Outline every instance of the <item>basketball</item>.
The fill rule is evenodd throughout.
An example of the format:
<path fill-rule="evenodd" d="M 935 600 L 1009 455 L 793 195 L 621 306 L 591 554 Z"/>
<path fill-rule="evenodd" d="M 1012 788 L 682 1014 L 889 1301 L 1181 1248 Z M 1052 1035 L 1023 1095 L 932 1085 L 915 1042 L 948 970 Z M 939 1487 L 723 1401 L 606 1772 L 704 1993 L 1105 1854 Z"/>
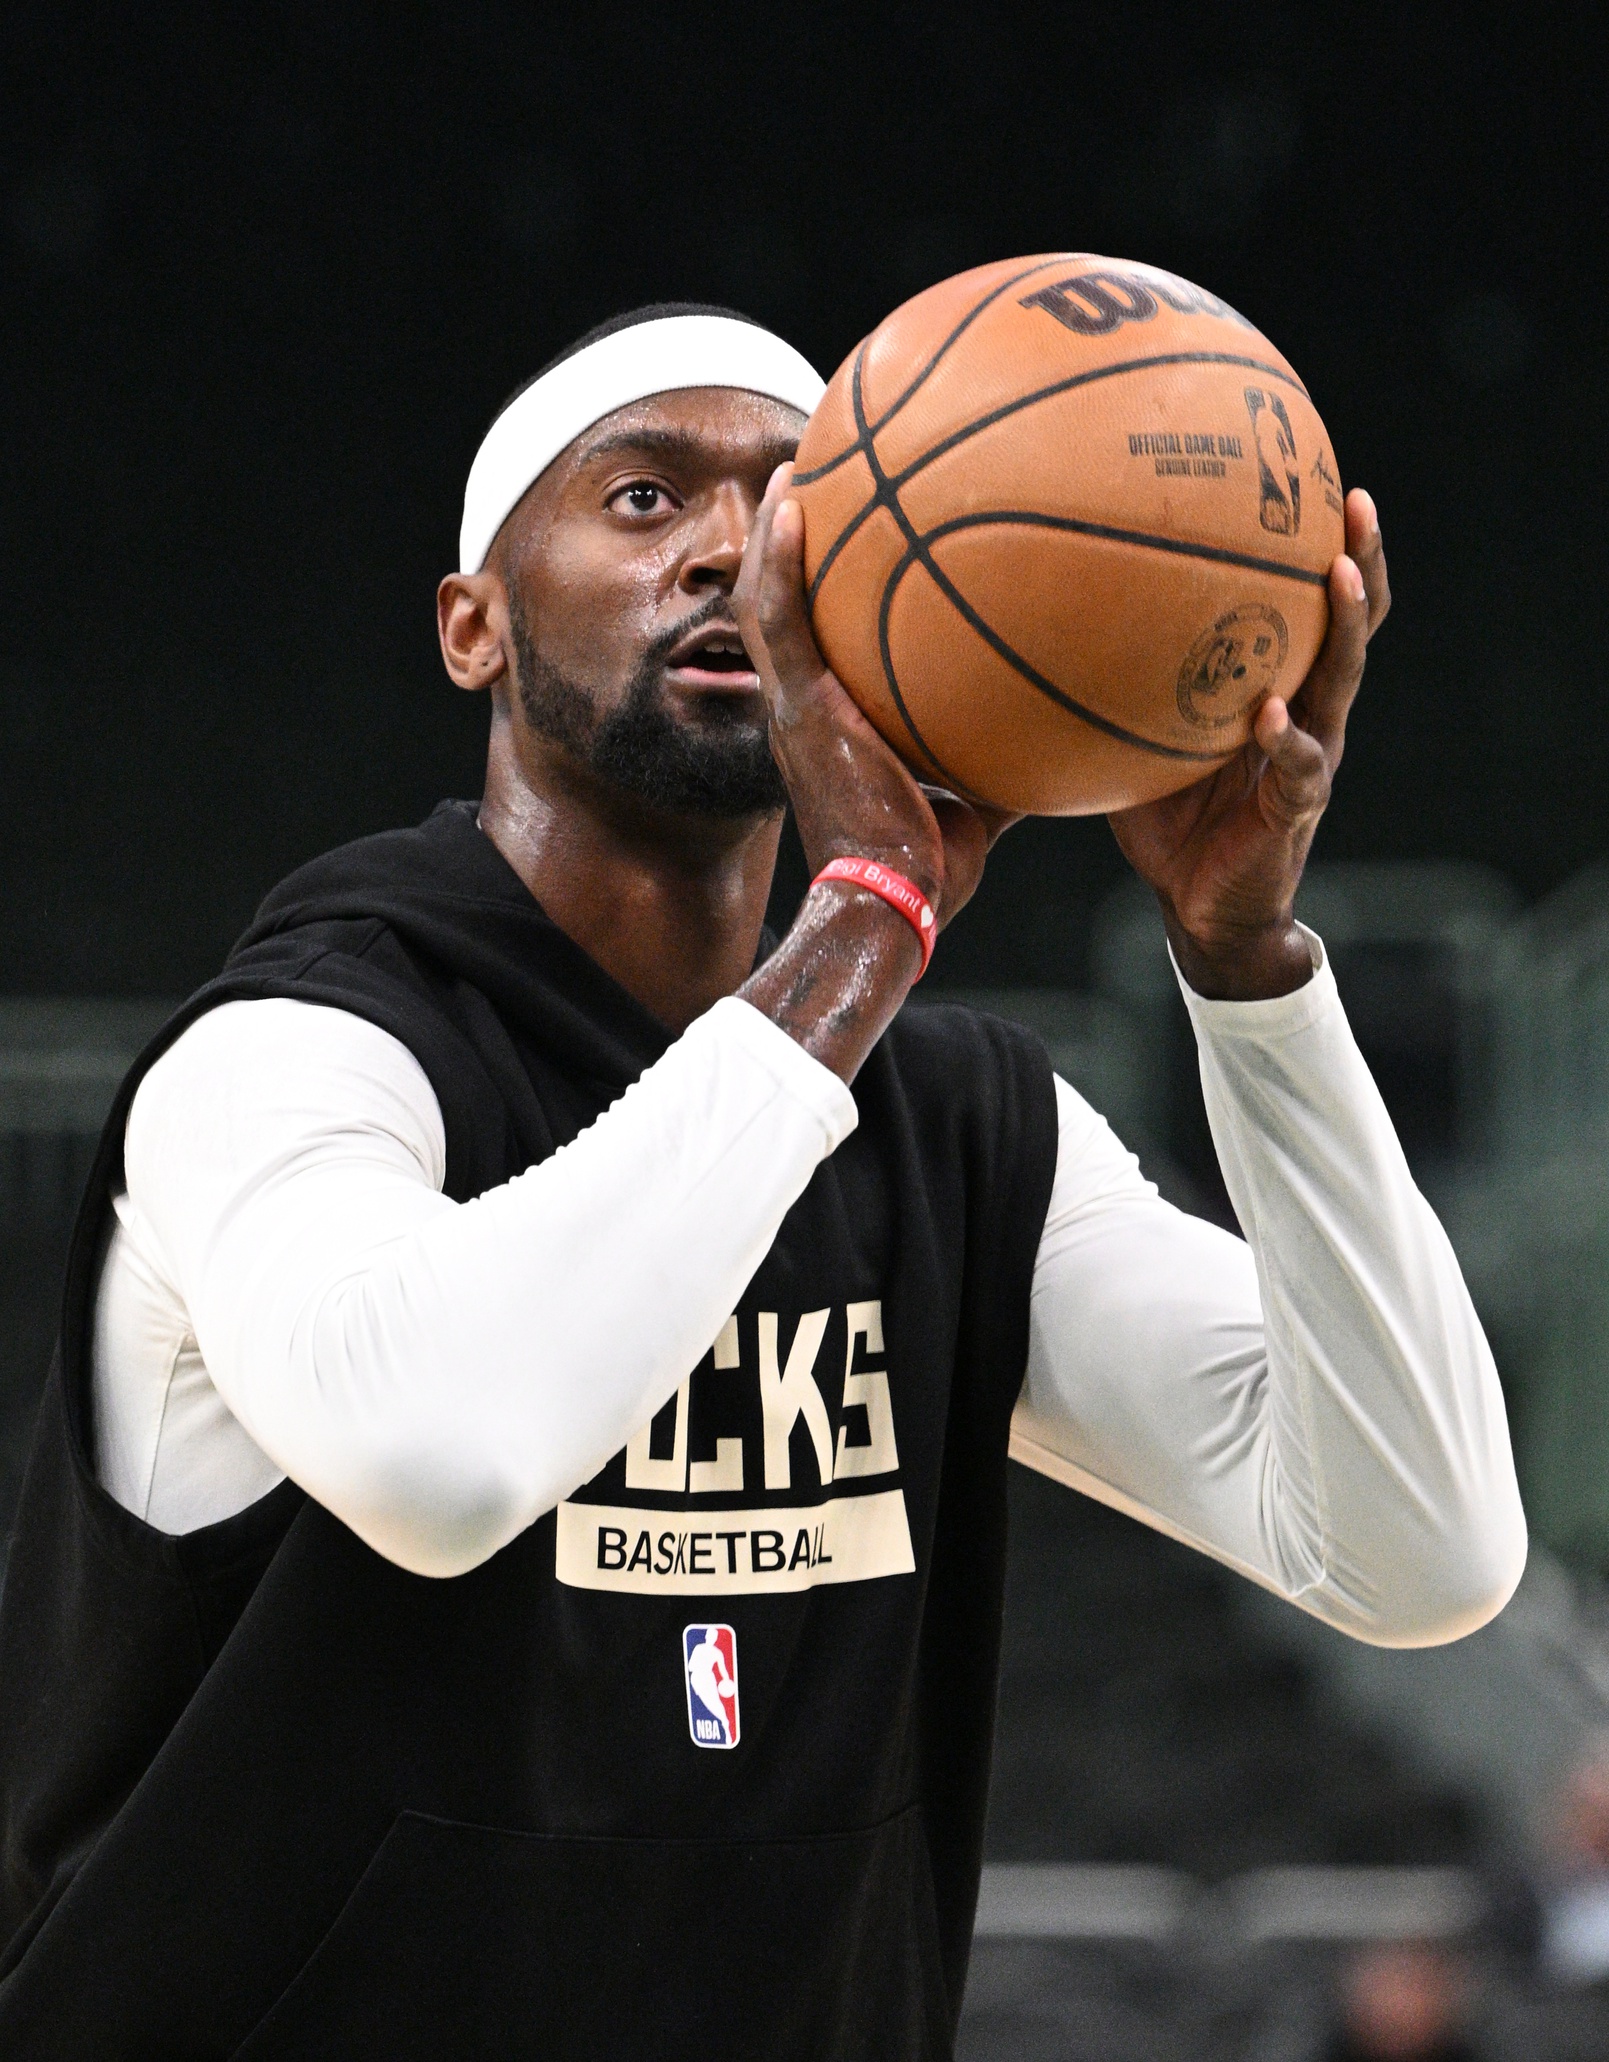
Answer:
<path fill-rule="evenodd" d="M 1214 295 L 1149 265 L 1066 253 L 984 266 L 925 290 L 892 313 L 836 372 L 800 443 L 793 486 L 805 520 L 805 570 L 816 637 L 827 661 L 867 716 L 921 778 L 998 807 L 1057 816 L 1109 811 L 1158 797 L 1200 778 L 1243 746 L 1262 699 L 1296 692 L 1327 629 L 1327 568 L 1344 546 L 1341 487 L 1326 430 L 1293 367 L 1242 317 Z"/>

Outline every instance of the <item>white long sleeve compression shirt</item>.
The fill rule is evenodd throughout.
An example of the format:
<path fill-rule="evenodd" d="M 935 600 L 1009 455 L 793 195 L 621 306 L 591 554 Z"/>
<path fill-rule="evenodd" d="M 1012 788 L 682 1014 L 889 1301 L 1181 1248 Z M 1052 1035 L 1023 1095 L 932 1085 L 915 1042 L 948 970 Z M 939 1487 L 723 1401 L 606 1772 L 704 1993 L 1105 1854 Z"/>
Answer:
<path fill-rule="evenodd" d="M 730 998 L 701 1018 L 598 1122 L 548 1161 L 466 1205 L 445 1199 L 442 1115 L 418 1061 L 389 1034 L 345 1012 L 292 1001 L 229 1003 L 197 1021 L 145 1076 L 128 1119 L 127 1179 L 98 1294 L 95 1343 L 96 1465 L 109 1492 L 160 1529 L 179 1533 L 228 1515 L 289 1474 L 383 1555 L 416 1572 L 447 1576 L 475 1566 L 593 1475 L 670 1397 L 705 1352 L 816 1167 L 855 1126 L 854 1100 L 839 1081 L 753 1008 Z M 1012 1441 L 1017 1457 L 1184 1539 L 1351 1634 L 1383 1644 L 1430 1644 L 1468 1632 L 1502 1607 L 1524 1564 L 1525 1534 L 1496 1371 L 1449 1245 L 1411 1177 L 1316 944 L 1314 979 L 1294 995 L 1259 1003 L 1211 1003 L 1190 995 L 1213 1133 L 1247 1242 L 1164 1204 L 1099 1116 L 1060 1081 L 1057 1173 L 1034 1275 L 1029 1362 Z"/>

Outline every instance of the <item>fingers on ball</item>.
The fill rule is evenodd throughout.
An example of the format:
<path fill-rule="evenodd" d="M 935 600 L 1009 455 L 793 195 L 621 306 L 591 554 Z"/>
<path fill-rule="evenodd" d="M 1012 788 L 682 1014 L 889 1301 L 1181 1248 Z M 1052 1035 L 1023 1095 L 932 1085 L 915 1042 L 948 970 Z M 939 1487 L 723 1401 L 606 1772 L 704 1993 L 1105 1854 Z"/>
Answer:
<path fill-rule="evenodd" d="M 1331 779 L 1327 755 L 1317 739 L 1293 725 L 1286 730 L 1269 756 L 1272 779 L 1265 783 L 1266 802 L 1280 822 L 1293 830 L 1321 816 L 1329 798 Z"/>
<path fill-rule="evenodd" d="M 1371 636 L 1385 618 L 1391 606 L 1391 595 L 1388 575 L 1383 552 L 1376 551 L 1363 569 L 1369 614 L 1369 632 Z"/>

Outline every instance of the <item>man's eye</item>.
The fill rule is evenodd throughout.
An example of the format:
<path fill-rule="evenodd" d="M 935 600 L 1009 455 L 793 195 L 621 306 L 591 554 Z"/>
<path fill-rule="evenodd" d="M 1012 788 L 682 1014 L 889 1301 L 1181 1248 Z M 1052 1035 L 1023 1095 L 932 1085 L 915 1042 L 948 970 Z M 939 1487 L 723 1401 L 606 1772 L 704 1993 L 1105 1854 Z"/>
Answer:
<path fill-rule="evenodd" d="M 654 515 L 670 512 L 674 505 L 666 490 L 654 483 L 645 481 L 633 483 L 623 489 L 614 497 L 616 506 L 635 514 Z"/>

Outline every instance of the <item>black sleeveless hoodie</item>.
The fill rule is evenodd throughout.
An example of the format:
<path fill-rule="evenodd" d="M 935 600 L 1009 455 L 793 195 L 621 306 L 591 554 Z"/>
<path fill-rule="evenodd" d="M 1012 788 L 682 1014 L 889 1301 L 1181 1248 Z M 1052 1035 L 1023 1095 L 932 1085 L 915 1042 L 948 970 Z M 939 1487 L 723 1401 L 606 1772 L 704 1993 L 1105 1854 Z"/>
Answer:
<path fill-rule="evenodd" d="M 545 917 L 462 804 L 443 804 L 421 828 L 366 839 L 306 866 L 271 895 L 219 978 L 188 1001 L 135 1065 L 110 1114 L 71 1246 L 60 1337 L 24 1488 L 0 1619 L 0 2051 L 16 2058 L 331 2058 L 864 2058 L 947 2057 L 962 1996 L 979 1869 L 1002 1611 L 1007 1424 L 1026 1360 L 1029 1280 L 1055 1168 L 1056 1114 L 1047 1057 L 1020 1029 L 951 1007 L 907 1008 L 856 1079 L 859 1130 L 816 1172 L 713 1350 L 641 1444 L 471 1574 L 435 1582 L 390 1565 L 288 1481 L 238 1516 L 180 1538 L 157 1533 L 99 1489 L 90 1458 L 92 1302 L 134 1087 L 186 1024 L 225 999 L 290 996 L 352 1010 L 396 1035 L 420 1059 L 445 1115 L 448 1195 L 465 1200 L 542 1159 L 590 1123 L 664 1050 L 671 1036 Z M 713 1726 L 688 1655 L 702 1641 L 731 1657 L 737 1707 Z"/>

